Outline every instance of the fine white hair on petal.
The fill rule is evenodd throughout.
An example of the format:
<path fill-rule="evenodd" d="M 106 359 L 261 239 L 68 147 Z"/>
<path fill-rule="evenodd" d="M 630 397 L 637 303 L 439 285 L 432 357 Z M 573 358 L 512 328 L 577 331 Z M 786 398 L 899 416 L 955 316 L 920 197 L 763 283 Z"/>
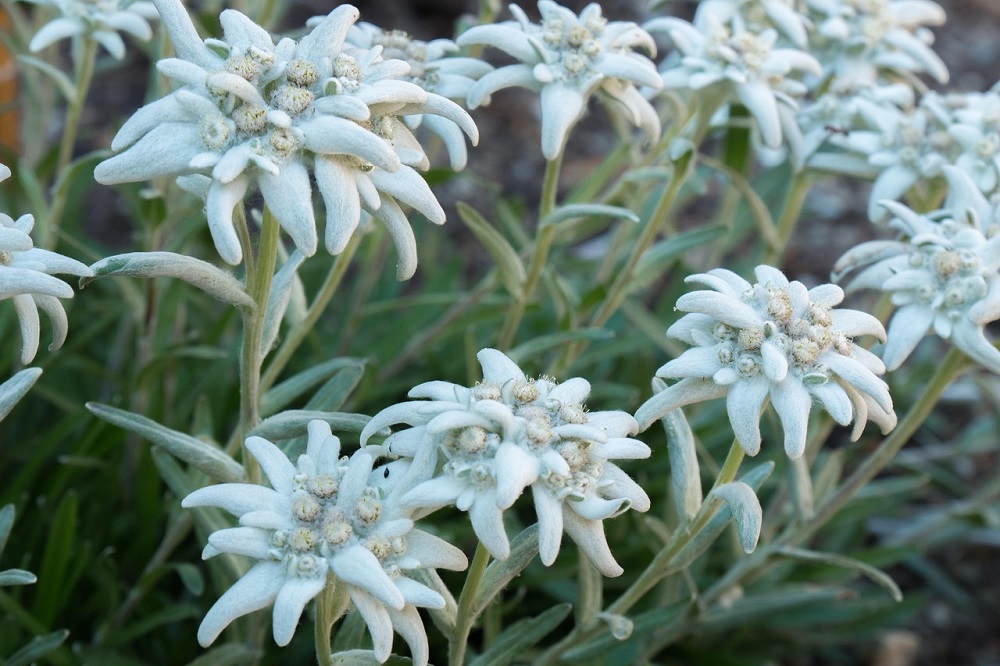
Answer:
<path fill-rule="evenodd" d="M 206 615 L 198 629 L 198 641 L 204 647 L 211 645 L 226 626 L 238 617 L 270 605 L 276 598 L 285 580 L 283 564 L 275 562 L 258 562 L 219 598 Z"/>

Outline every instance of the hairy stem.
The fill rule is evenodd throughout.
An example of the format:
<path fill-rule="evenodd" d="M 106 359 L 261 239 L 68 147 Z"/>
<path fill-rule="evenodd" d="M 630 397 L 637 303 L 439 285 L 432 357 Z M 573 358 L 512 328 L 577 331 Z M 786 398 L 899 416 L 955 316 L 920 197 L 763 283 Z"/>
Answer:
<path fill-rule="evenodd" d="M 473 613 L 473 609 L 478 590 L 490 559 L 490 554 L 480 541 L 478 545 L 468 572 L 458 603 L 455 628 L 450 640 L 449 649 L 449 666 L 463 666 L 469 634 L 476 618 Z"/>

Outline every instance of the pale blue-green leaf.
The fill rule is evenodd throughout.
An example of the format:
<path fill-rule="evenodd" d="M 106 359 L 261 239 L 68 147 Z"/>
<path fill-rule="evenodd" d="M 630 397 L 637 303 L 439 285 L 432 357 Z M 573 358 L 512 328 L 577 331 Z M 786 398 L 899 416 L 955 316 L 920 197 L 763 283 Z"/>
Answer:
<path fill-rule="evenodd" d="M 199 597 L 204 593 L 205 585 L 204 578 L 199 567 L 190 563 L 177 563 L 168 566 L 176 571 L 182 582 L 186 591 L 195 597 Z"/>
<path fill-rule="evenodd" d="M 425 609 L 438 629 L 446 636 L 453 635 L 457 616 L 457 602 L 445 583 L 435 569 L 417 569 L 410 571 L 407 575 L 439 593 L 445 600 L 445 607 L 441 609 Z"/>
<path fill-rule="evenodd" d="M 779 612 L 792 610 L 799 607 L 829 604 L 843 595 L 843 588 L 839 586 L 821 586 L 811 584 L 798 586 L 785 586 L 738 599 L 724 606 L 719 604 L 703 612 L 700 617 L 706 628 L 716 632 L 731 627 L 746 627 L 757 621 L 770 617 Z"/>
<path fill-rule="evenodd" d="M 241 283 L 231 274 L 205 261 L 176 253 L 159 251 L 126 253 L 105 258 L 92 265 L 93 277 L 81 278 L 80 283 L 81 290 L 94 279 L 112 276 L 129 276 L 149 278 L 160 277 L 170 277 L 185 281 L 219 300 L 241 307 L 254 307 L 253 299 L 245 292 Z"/>
<path fill-rule="evenodd" d="M 487 568 L 484 574 L 472 608 L 473 619 L 479 616 L 498 594 L 534 560 L 538 553 L 538 525 L 534 524 L 525 529 L 510 541 L 510 556 L 504 561 L 495 560 Z"/>
<path fill-rule="evenodd" d="M 765 241 L 772 248 L 780 248 L 783 244 L 780 238 L 774 221 L 767 206 L 744 175 L 737 170 L 721 161 L 703 154 L 698 157 L 699 162 L 724 174 L 729 180 L 730 184 L 736 188 L 744 198 L 758 230 Z"/>
<path fill-rule="evenodd" d="M 333 412 L 339 410 L 362 379 L 365 369 L 365 361 L 360 361 L 338 370 L 313 396 L 306 404 L 305 409 L 329 412 Z"/>
<path fill-rule="evenodd" d="M 640 219 L 634 212 L 627 208 L 603 204 L 594 204 L 572 204 L 561 206 L 541 220 L 540 226 L 552 225 L 569 220 L 592 217 L 624 218 L 632 222 L 638 223 Z"/>
<path fill-rule="evenodd" d="M 718 486 L 709 494 L 709 498 L 716 497 L 723 499 L 726 503 L 732 515 L 737 531 L 741 546 L 746 553 L 751 553 L 756 547 L 760 534 L 763 516 L 760 503 L 753 489 L 745 483 L 737 481 Z"/>
<path fill-rule="evenodd" d="M 385 662 L 381 662 L 376 659 L 373 651 L 367 650 L 350 650 L 332 655 L 330 663 L 334 666 L 401 666 L 413 664 L 410 659 L 396 655 L 391 655 Z"/>
<path fill-rule="evenodd" d="M 160 446 L 174 456 L 208 475 L 219 482 L 241 482 L 245 479 L 242 466 L 227 455 L 220 449 L 208 443 L 166 427 L 148 418 L 123 410 L 98 403 L 91 402 L 86 404 L 87 409 L 100 418 L 112 424 L 139 435 L 150 442 Z"/>
<path fill-rule="evenodd" d="M 341 653 L 361 649 L 367 642 L 368 630 L 363 617 L 360 613 L 348 613 L 341 621 L 336 624 L 336 633 L 331 648 L 333 653 Z"/>
<path fill-rule="evenodd" d="M 0 571 L 0 587 L 27 585 L 37 582 L 37 578 L 33 573 L 19 569 L 8 569 L 10 570 Z"/>
<path fill-rule="evenodd" d="M 299 281 L 297 271 L 304 259 L 303 255 L 296 249 L 274 275 L 267 304 L 260 347 L 262 355 L 266 355 L 271 349 L 277 338 L 281 322 L 284 317 L 290 303 L 293 289 Z"/>
<path fill-rule="evenodd" d="M 729 523 L 733 516 L 729 503 L 723 503 L 700 531 L 691 537 L 671 561 L 668 571 L 673 572 L 683 569 L 700 556 L 715 540 L 723 531 Z M 773 471 L 775 465 L 772 460 L 755 467 L 741 477 L 740 481 L 756 491 Z"/>
<path fill-rule="evenodd" d="M 174 626 L 185 621 L 200 618 L 202 612 L 198 605 L 191 603 L 176 603 L 158 609 L 140 617 L 134 622 L 123 627 L 108 635 L 105 640 L 104 645 L 108 647 L 113 647 L 123 645 L 142 637 L 161 627 Z"/>
<path fill-rule="evenodd" d="M 187 666 L 242 666 L 246 664 L 259 662 L 260 653 L 249 646 L 238 643 L 228 643 L 214 647 L 192 661 L 188 662 Z"/>
<path fill-rule="evenodd" d="M 0 508 L 0 555 L 2 555 L 12 528 L 16 513 L 15 508 L 13 504 L 9 504 Z"/>
<path fill-rule="evenodd" d="M 331 375 L 344 368 L 364 363 L 364 359 L 348 358 L 337 358 L 322 363 L 306 370 L 273 387 L 264 394 L 261 403 L 261 413 L 266 416 L 273 414 L 321 383 L 327 380 Z"/>
<path fill-rule="evenodd" d="M 536 616 L 522 619 L 507 626 L 503 632 L 488 649 L 472 661 L 470 666 L 506 666 L 514 662 L 523 653 L 532 647 L 552 632 L 568 616 L 572 609 L 572 604 L 562 603 L 554 606 Z"/>
<path fill-rule="evenodd" d="M 693 606 L 692 601 L 684 600 L 672 604 L 636 615 L 631 618 L 632 626 L 631 640 L 645 643 L 647 637 L 654 635 L 662 641 L 667 634 L 680 632 L 683 628 L 688 612 Z M 603 632 L 597 637 L 572 648 L 563 654 L 564 662 L 579 663 L 594 662 L 608 652 L 621 645 L 621 639 L 614 635 L 613 628 L 609 626 L 610 632 Z"/>
<path fill-rule="evenodd" d="M 526 276 L 526 270 L 518 254 L 505 237 L 474 209 L 463 202 L 458 202 L 457 209 L 460 217 L 473 233 L 490 255 L 497 267 L 501 283 L 512 296 L 519 299 Z"/>
<path fill-rule="evenodd" d="M 57 89 L 67 102 L 71 102 L 75 96 L 75 86 L 66 74 L 51 64 L 37 57 L 25 55 L 18 55 L 17 60 L 21 63 L 39 71 L 49 78 L 56 86 Z"/>
<path fill-rule="evenodd" d="M 348 413 L 320 411 L 314 410 L 289 410 L 274 415 L 263 421 L 248 434 L 258 436 L 270 441 L 283 440 L 305 435 L 309 421 L 316 419 L 326 421 L 334 432 L 341 431 L 360 433 L 371 418 L 365 415 Z"/>
<path fill-rule="evenodd" d="M 665 275 L 669 266 L 687 252 L 697 247 L 709 244 L 727 233 L 726 227 L 719 224 L 704 225 L 688 231 L 675 234 L 655 244 L 643 254 L 636 268 L 633 280 L 634 289 L 644 285 Z"/>
<path fill-rule="evenodd" d="M 699 464 L 696 451 L 694 436 L 682 410 L 677 408 L 667 413 L 661 420 L 666 432 L 668 444 L 668 457 L 670 465 L 672 495 L 681 524 L 686 523 L 696 515 L 702 504 L 703 495 Z M 659 392 L 665 389 L 666 385 L 661 378 L 653 378 L 653 392 Z"/>
<path fill-rule="evenodd" d="M 560 348 L 569 343 L 584 340 L 588 341 L 607 340 L 615 337 L 615 332 L 602 328 L 585 328 L 549 334 L 536 337 L 513 348 L 506 355 L 518 364 L 534 358 L 547 351 Z"/>
<path fill-rule="evenodd" d="M 27 368 L 20 371 L 0 385 L 0 422 L 6 417 L 17 403 L 35 383 L 43 371 L 38 368 Z"/>
<path fill-rule="evenodd" d="M 60 647 L 69 635 L 69 630 L 64 629 L 47 634 L 35 637 L 30 643 L 13 654 L 8 660 L 4 662 L 4 666 L 29 666 Z"/>
<path fill-rule="evenodd" d="M 898 586 L 890 576 L 876 567 L 856 559 L 842 555 L 784 546 L 777 549 L 776 553 L 789 558 L 839 567 L 846 568 L 865 576 L 888 591 L 895 602 L 902 602 L 903 594 Z"/>

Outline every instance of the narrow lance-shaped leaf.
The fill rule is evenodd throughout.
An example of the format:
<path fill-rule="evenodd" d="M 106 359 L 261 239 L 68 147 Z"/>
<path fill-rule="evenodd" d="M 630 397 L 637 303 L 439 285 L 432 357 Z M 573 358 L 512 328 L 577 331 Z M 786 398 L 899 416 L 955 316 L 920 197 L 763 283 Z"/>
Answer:
<path fill-rule="evenodd" d="M 490 255 L 497 267 L 500 279 L 506 290 L 514 297 L 520 298 L 522 287 L 527 277 L 525 268 L 518 254 L 508 241 L 474 209 L 463 202 L 458 202 L 457 207 L 460 218 L 466 224 Z"/>
<path fill-rule="evenodd" d="M 346 367 L 364 363 L 363 359 L 349 358 L 339 358 L 327 361 L 306 370 L 273 387 L 264 394 L 261 403 L 261 412 L 265 415 L 273 414 L 321 383 L 326 381 L 333 374 Z"/>
<path fill-rule="evenodd" d="M 532 647 L 552 632 L 568 616 L 572 609 L 572 604 L 563 603 L 552 607 L 537 616 L 522 619 L 508 626 L 504 631 L 487 650 L 471 662 L 470 666 L 506 666 L 514 662 L 523 653 Z"/>
<path fill-rule="evenodd" d="M 370 419 L 367 415 L 358 414 L 309 410 L 289 410 L 275 415 L 264 420 L 249 433 L 271 441 L 288 439 L 306 434 L 308 422 L 315 419 L 326 421 L 334 431 L 361 432 Z"/>
<path fill-rule="evenodd" d="M 541 220 L 540 226 L 555 224 L 568 220 L 583 218 L 596 217 L 623 218 L 637 224 L 641 218 L 628 208 L 603 204 L 590 204 L 572 204 L 561 206 Z"/>
<path fill-rule="evenodd" d="M 16 652 L 5 662 L 3 666 L 29 666 L 60 647 L 69 635 L 69 630 L 64 629 L 47 634 L 35 637 L 30 643 Z"/>
<path fill-rule="evenodd" d="M 854 571 L 867 577 L 874 582 L 887 590 L 896 602 L 902 601 L 903 595 L 899 587 L 888 574 L 871 565 L 856 559 L 832 553 L 821 552 L 785 546 L 777 549 L 777 553 L 786 557 L 811 562 L 846 568 Z"/>
<path fill-rule="evenodd" d="M 694 436 L 683 412 L 678 408 L 667 413 L 661 420 L 667 434 L 672 494 L 679 516 L 683 522 L 691 520 L 697 513 L 701 506 L 703 495 L 699 464 L 696 453 Z M 655 394 L 666 389 L 666 384 L 662 379 L 654 378 L 652 383 Z"/>
<path fill-rule="evenodd" d="M 732 514 L 741 546 L 746 553 L 751 553 L 756 547 L 760 534 L 762 523 L 762 508 L 754 491 L 748 484 L 738 481 L 717 486 L 708 497 L 718 497 L 725 500 Z"/>
<path fill-rule="evenodd" d="M 34 384 L 42 373 L 40 368 L 25 368 L 0 385 L 0 422 L 4 419 L 18 402 Z"/>
<path fill-rule="evenodd" d="M 149 278 L 160 277 L 171 277 L 187 282 L 219 300 L 241 307 L 253 307 L 254 303 L 239 281 L 229 273 L 205 261 L 171 252 L 136 252 L 117 255 L 100 260 L 90 267 L 94 272 L 94 276 L 81 278 L 80 285 L 81 289 L 94 280 L 99 278 L 112 276 L 128 276 Z"/>
<path fill-rule="evenodd" d="M 86 403 L 87 409 L 100 418 L 112 424 L 134 433 L 153 443 L 158 445 L 179 459 L 198 469 L 219 482 L 242 482 L 244 478 L 243 467 L 219 449 L 203 441 L 171 429 L 145 417 L 123 410 L 97 403 Z"/>
<path fill-rule="evenodd" d="M 67 102 L 71 102 L 75 96 L 75 87 L 66 74 L 52 65 L 36 57 L 25 55 L 18 55 L 17 60 L 21 63 L 37 70 L 49 77 L 63 96 Z"/>
<path fill-rule="evenodd" d="M 292 292 L 298 278 L 297 271 L 305 257 L 296 249 L 276 273 L 273 278 L 265 315 L 260 349 L 262 354 L 266 355 L 273 346 L 278 334 L 281 322 L 287 310 L 292 296 Z"/>
<path fill-rule="evenodd" d="M 517 576 L 534 560 L 538 553 L 538 525 L 534 524 L 525 529 L 512 540 L 510 554 L 506 560 L 492 562 L 486 569 L 473 606 L 473 611 L 474 618 L 479 616 L 489 604 L 507 585 L 511 580 Z"/>

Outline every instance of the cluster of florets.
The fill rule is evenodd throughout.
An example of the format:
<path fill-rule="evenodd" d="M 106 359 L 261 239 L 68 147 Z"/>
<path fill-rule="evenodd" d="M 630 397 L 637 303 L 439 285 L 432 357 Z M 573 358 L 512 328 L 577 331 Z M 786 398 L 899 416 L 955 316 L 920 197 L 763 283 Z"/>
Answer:
<path fill-rule="evenodd" d="M 929 330 L 952 342 L 975 361 L 995 372 L 1000 372 L 1000 353 L 985 337 L 984 326 L 1000 317 L 1000 237 L 997 213 L 968 174 L 953 165 L 942 169 L 949 185 L 949 196 L 942 210 L 921 216 L 898 202 L 883 201 L 881 205 L 892 215 L 889 225 L 900 233 L 895 241 L 871 241 L 855 247 L 839 259 L 834 269 L 840 277 L 860 268 L 849 284 L 850 289 L 871 288 L 889 292 L 897 309 L 890 322 L 883 358 L 888 369 L 898 368 Z"/>
<path fill-rule="evenodd" d="M 852 436 L 857 438 L 868 419 L 874 420 L 886 432 L 896 424 L 887 385 L 878 376 L 886 371 L 882 361 L 853 341 L 856 336 L 873 335 L 884 340 L 885 332 L 878 320 L 863 312 L 834 308 L 845 296 L 839 287 L 829 284 L 807 289 L 801 282 L 788 280 L 780 271 L 768 266 L 757 266 L 753 285 L 729 270 L 719 269 L 690 277 L 685 281 L 703 284 L 711 289 L 684 294 L 677 302 L 677 308 L 688 313 L 668 329 L 667 334 L 693 346 L 658 370 L 656 375 L 681 380 L 649 399 L 635 415 L 642 428 L 680 406 L 727 395 L 727 409 L 738 441 L 747 453 L 755 456 L 761 444 L 759 417 L 766 400 L 769 396 L 785 431 L 785 451 L 792 459 L 803 455 L 811 402 L 815 397 L 840 425 L 856 422 Z"/>
<path fill-rule="evenodd" d="M 394 433 L 380 446 L 385 454 L 426 460 L 437 473 L 408 491 L 401 499 L 402 505 L 416 509 L 436 509 L 450 504 L 469 512 L 473 527 L 484 546 L 496 557 L 504 560 L 511 552 L 501 516 L 530 485 L 539 519 L 541 560 L 547 566 L 555 560 L 564 528 L 604 575 L 619 575 L 622 571 L 610 553 L 601 521 L 632 508 L 643 512 L 649 508 L 649 498 L 610 458 L 647 458 L 651 451 L 645 444 L 627 437 L 636 431 L 635 419 L 623 412 L 587 412 L 583 405 L 591 386 L 580 377 L 558 384 L 547 378 L 529 379 L 511 360 L 497 350 L 484 349 L 478 355 L 484 371 L 484 380 L 472 388 L 434 381 L 414 388 L 409 397 L 430 399 L 398 404 L 377 414 L 362 433 L 363 442 L 388 424 L 407 423 L 414 427 Z"/>
<path fill-rule="evenodd" d="M 125 45 L 118 31 L 124 31 L 141 41 L 148 41 L 153 36 L 149 22 L 158 18 L 157 10 L 152 2 L 145 0 L 26 0 L 35 4 L 51 6 L 59 10 L 60 16 L 43 25 L 34 36 L 29 45 L 30 51 L 37 52 L 64 38 L 88 37 L 100 44 L 115 58 L 121 60 L 125 54 Z"/>

